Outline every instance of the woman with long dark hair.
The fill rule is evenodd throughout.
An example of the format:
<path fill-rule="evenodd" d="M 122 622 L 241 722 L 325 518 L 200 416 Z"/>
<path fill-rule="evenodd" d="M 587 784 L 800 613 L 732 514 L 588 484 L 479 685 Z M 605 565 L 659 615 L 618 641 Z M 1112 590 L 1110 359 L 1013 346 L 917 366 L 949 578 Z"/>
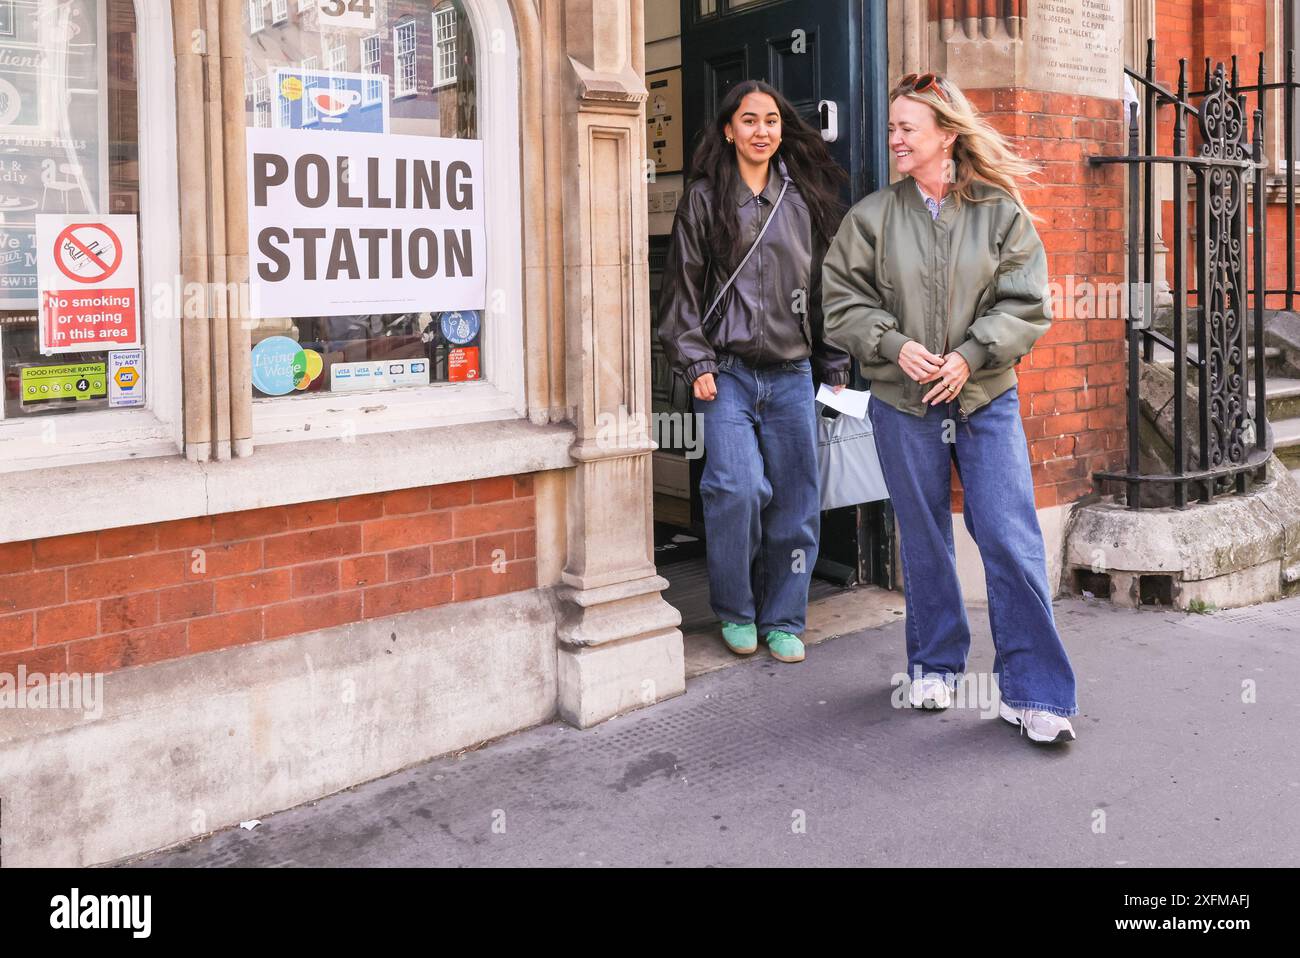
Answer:
<path fill-rule="evenodd" d="M 802 662 L 808 587 L 817 554 L 820 516 L 813 379 L 841 389 L 850 379 L 850 356 L 822 338 L 820 266 L 843 212 L 838 191 L 845 178 L 818 132 L 805 123 L 776 89 L 760 81 L 745 81 L 730 88 L 694 153 L 690 179 L 676 215 L 661 290 L 658 333 L 671 366 L 691 384 L 707 453 L 700 489 L 704 507 L 711 602 L 728 649 L 741 655 L 754 652 L 762 633 L 774 658 L 784 662 Z"/>

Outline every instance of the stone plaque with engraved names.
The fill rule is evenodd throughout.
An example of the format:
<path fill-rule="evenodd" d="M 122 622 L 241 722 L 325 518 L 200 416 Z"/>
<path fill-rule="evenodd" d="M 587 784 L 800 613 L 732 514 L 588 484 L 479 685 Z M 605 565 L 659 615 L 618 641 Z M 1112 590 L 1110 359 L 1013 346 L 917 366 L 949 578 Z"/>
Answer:
<path fill-rule="evenodd" d="M 1025 39 L 1028 87 L 1037 90 L 1117 99 L 1122 93 L 1124 2 L 1120 0 L 1037 0 L 1028 5 Z"/>

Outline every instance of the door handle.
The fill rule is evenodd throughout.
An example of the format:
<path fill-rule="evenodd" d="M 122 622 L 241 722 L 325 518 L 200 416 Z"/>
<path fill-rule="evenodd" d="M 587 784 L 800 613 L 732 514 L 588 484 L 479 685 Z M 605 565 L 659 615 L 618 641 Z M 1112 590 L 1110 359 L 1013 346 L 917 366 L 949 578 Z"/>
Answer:
<path fill-rule="evenodd" d="M 820 100 L 818 106 L 818 111 L 820 123 L 820 129 L 823 140 L 827 142 L 837 142 L 839 137 L 837 104 L 831 100 Z"/>

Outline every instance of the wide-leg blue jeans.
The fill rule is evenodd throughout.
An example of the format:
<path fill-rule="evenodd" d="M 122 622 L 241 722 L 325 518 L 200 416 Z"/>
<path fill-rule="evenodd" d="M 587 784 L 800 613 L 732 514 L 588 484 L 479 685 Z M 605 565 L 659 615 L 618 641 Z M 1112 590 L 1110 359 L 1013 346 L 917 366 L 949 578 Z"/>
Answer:
<path fill-rule="evenodd" d="M 955 461 L 964 494 L 964 521 L 981 554 L 986 576 L 990 621 L 995 650 L 994 670 L 1003 702 L 1014 708 L 1038 709 L 1065 716 L 1077 714 L 1075 676 L 1055 624 L 1047 579 L 1044 543 L 1036 515 L 1032 480 L 1017 391 L 1015 386 L 962 420 L 955 402 L 930 407 L 924 417 L 916 417 L 873 399 L 868 408 L 884 477 L 898 521 L 906 603 L 908 676 L 938 674 L 950 683 L 965 667 L 971 638 L 956 569 L 951 517 L 950 464 Z"/>
<path fill-rule="evenodd" d="M 806 359 L 752 368 L 731 352 L 719 355 L 716 399 L 694 402 L 700 419 L 706 456 L 700 487 L 705 519 L 711 607 L 722 622 L 756 623 L 760 636 L 777 629 L 799 635 L 804 632 L 809 587 L 818 549 L 820 503 L 814 394 L 810 360 Z"/>

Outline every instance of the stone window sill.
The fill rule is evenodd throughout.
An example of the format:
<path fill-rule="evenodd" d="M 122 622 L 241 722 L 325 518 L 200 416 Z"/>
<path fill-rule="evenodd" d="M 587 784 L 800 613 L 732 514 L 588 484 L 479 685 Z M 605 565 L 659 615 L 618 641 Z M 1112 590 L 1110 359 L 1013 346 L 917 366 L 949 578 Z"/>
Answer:
<path fill-rule="evenodd" d="M 6 475 L 0 487 L 0 542 L 19 541 L 423 486 L 570 467 L 575 464 L 570 452 L 576 436 L 572 424 L 535 425 L 524 418 L 357 436 L 349 441 L 337 439 L 260 446 L 253 456 L 219 462 L 192 462 L 178 456 L 90 463 L 59 468 L 56 477 L 41 469 Z"/>

